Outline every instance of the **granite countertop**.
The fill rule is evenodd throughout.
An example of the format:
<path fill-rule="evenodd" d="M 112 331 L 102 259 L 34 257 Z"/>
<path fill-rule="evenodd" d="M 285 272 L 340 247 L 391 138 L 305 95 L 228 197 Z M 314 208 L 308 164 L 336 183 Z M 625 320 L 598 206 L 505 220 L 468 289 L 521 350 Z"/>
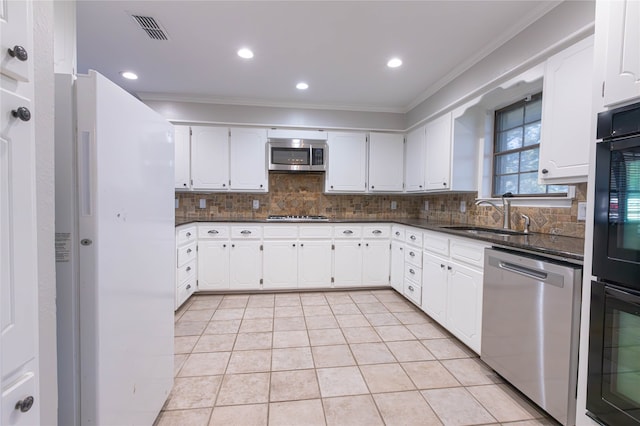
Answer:
<path fill-rule="evenodd" d="M 274 224 L 295 223 L 393 223 L 421 228 L 427 230 L 431 230 L 487 242 L 495 246 L 523 250 L 544 256 L 548 256 L 557 259 L 582 264 L 584 256 L 584 239 L 559 235 L 536 233 L 532 233 L 521 235 L 505 235 L 485 233 L 471 233 L 467 231 L 453 228 L 445 228 L 452 226 L 476 226 L 471 224 L 458 224 L 431 222 L 423 219 L 370 219 L 366 218 L 334 219 L 320 222 L 300 221 L 275 222 L 262 219 L 241 218 L 235 219 L 196 220 L 176 217 L 176 226 L 192 223 L 205 222 L 213 222 L 244 223 L 249 222 Z"/>

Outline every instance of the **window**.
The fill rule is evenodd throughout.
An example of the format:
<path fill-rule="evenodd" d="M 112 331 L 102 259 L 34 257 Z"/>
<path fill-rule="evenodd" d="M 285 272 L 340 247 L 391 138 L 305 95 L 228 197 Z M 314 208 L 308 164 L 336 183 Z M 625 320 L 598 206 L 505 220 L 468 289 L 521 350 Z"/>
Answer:
<path fill-rule="evenodd" d="M 538 171 L 542 102 L 542 92 L 522 100 L 495 112 L 494 153 L 493 166 L 494 170 L 492 192 L 494 197 L 498 197 L 507 192 L 522 196 L 544 196 L 565 195 L 569 188 L 564 185 L 538 185 Z"/>

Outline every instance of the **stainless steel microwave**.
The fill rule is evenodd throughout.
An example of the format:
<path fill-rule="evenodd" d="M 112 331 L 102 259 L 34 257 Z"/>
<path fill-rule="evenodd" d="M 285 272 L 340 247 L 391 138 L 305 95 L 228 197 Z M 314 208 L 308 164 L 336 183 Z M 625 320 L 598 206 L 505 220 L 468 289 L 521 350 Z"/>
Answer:
<path fill-rule="evenodd" d="M 269 170 L 280 171 L 292 171 L 296 172 L 307 171 L 326 171 L 328 149 L 326 141 L 321 140 L 303 139 L 285 139 L 269 138 L 267 146 L 268 152 Z"/>

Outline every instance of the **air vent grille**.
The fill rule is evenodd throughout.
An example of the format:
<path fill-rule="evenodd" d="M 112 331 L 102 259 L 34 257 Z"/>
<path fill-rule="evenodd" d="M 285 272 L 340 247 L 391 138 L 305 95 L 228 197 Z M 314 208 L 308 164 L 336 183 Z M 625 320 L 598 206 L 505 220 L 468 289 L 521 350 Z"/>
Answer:
<path fill-rule="evenodd" d="M 165 32 L 158 22 L 152 17 L 148 16 L 135 15 L 131 15 L 134 19 L 150 38 L 156 40 L 169 40 Z"/>

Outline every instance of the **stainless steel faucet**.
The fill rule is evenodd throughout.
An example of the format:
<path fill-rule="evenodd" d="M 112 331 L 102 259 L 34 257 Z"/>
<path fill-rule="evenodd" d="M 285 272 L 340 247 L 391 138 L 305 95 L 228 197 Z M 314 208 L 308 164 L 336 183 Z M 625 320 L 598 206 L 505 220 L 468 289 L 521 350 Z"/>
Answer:
<path fill-rule="evenodd" d="M 486 204 L 490 205 L 498 211 L 503 217 L 503 229 L 511 229 L 511 217 L 510 206 L 511 208 L 510 200 L 507 198 L 513 197 L 513 193 L 508 192 L 502 195 L 502 209 L 489 200 L 479 200 L 474 203 L 477 205 Z"/>
<path fill-rule="evenodd" d="M 524 229 L 524 233 L 527 234 L 531 231 L 529 230 L 530 226 L 530 217 L 524 214 L 521 214 L 522 217 L 525 221 Z"/>

